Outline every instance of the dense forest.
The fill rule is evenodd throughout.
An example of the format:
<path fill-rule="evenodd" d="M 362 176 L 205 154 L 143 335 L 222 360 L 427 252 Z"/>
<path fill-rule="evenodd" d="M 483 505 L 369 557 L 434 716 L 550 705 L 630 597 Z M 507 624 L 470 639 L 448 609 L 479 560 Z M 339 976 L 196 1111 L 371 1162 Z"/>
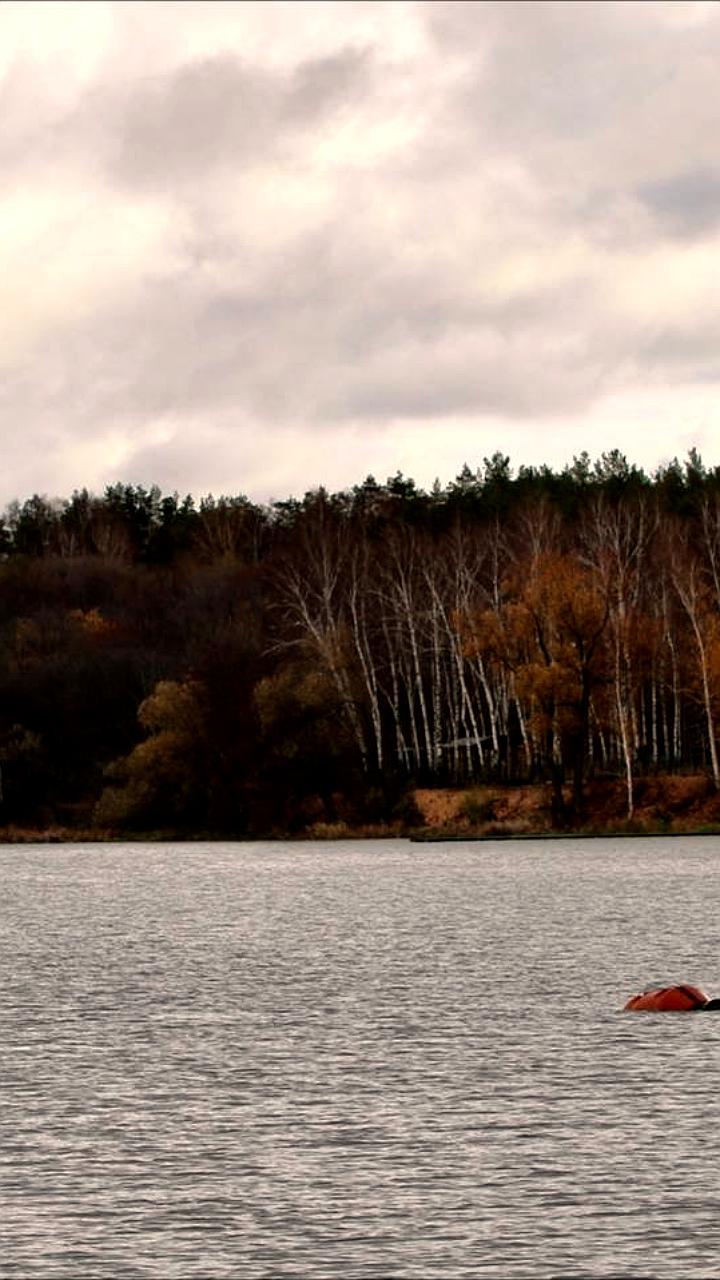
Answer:
<path fill-rule="evenodd" d="M 250 835 L 300 831 L 316 822 L 383 822 L 410 813 L 412 786 L 544 781 L 557 826 L 580 823 L 588 778 L 622 777 L 630 816 L 637 779 L 650 772 L 705 771 L 720 788 L 720 468 L 707 469 L 695 451 L 648 476 L 615 450 L 594 463 L 584 453 L 562 471 L 520 467 L 498 452 L 475 472 L 466 466 L 452 484 L 425 492 L 399 473 L 382 485 L 371 478 L 343 493 L 314 490 L 301 499 L 258 505 L 241 496 L 193 500 L 138 486 L 114 485 L 99 497 L 82 490 L 61 501 L 36 496 L 8 508 L 0 532 L 0 821 L 3 825 Z"/>

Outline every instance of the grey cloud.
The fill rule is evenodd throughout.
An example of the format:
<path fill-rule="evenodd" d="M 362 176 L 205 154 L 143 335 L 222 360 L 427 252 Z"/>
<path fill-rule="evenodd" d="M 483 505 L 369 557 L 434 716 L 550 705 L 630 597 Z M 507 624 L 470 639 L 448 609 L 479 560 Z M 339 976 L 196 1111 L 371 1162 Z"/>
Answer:
<path fill-rule="evenodd" d="M 637 344 L 640 364 L 646 371 L 667 376 L 677 372 L 685 382 L 710 382 L 720 379 L 720 315 L 699 314 L 692 318 L 676 318 L 666 313 L 660 316 L 650 331 L 640 337 Z"/>
<path fill-rule="evenodd" d="M 182 210 L 190 230 L 172 265 L 148 262 L 83 320 L 69 319 L 5 382 L 3 419 L 23 423 L 29 448 L 58 458 L 67 442 L 99 439 L 115 425 L 129 441 L 132 477 L 190 488 L 192 475 L 222 474 L 224 456 L 259 475 L 261 448 L 305 429 L 310 448 L 324 452 L 335 432 L 378 431 L 393 418 L 427 424 L 454 415 L 502 415 L 509 424 L 584 412 L 600 395 L 652 381 L 717 378 L 715 322 L 702 315 L 674 322 L 671 304 L 651 323 L 619 308 L 604 280 L 593 254 L 598 246 L 641 251 L 671 234 L 702 234 L 716 225 L 720 180 L 706 155 L 715 138 L 697 124 L 718 109 L 705 90 L 716 64 L 719 23 L 715 18 L 701 31 L 664 29 L 653 5 L 433 4 L 416 10 L 427 24 L 432 48 L 405 69 L 389 99 L 381 48 L 349 49 L 281 71 L 251 64 L 232 51 L 146 78 L 123 65 L 59 120 L 31 119 L 27 78 L 8 82 L 6 106 L 16 105 L 12 129 L 0 121 L 0 161 L 74 166 L 79 175 L 98 167 L 109 190 L 132 187 Z M 326 124 L 344 110 L 381 120 L 397 101 L 422 129 L 386 152 L 327 161 L 329 196 L 320 213 L 277 208 L 282 237 L 223 219 L 224 203 L 237 169 L 259 163 L 302 184 Z M 148 425 L 166 422 L 171 438 L 166 444 L 144 440 Z M 575 265 L 553 261 L 567 241 L 580 245 Z M 507 262 L 510 284 L 492 286 L 493 269 Z"/>
<path fill-rule="evenodd" d="M 167 191 L 176 184 L 194 184 L 215 170 L 230 169 L 258 159 L 268 161 L 287 141 L 319 126 L 369 93 L 373 70 L 370 51 L 358 48 L 340 48 L 333 56 L 305 61 L 285 72 L 252 65 L 233 52 L 187 62 L 167 72 L 146 77 L 127 68 L 114 79 L 93 85 L 70 107 L 60 111 L 45 97 L 43 84 L 31 69 L 22 65 L 12 67 L 0 85 L 0 162 L 4 169 L 69 164 L 106 172 L 112 181 Z"/>
<path fill-rule="evenodd" d="M 302 426 L 324 433 L 350 422 L 379 422 L 388 417 L 424 419 L 448 413 L 501 413 L 520 418 L 570 410 L 588 403 L 616 368 L 623 335 L 605 332 L 592 288 L 574 282 L 532 290 L 514 298 L 484 296 L 471 276 L 434 274 L 429 263 L 412 271 L 371 240 L 362 244 L 351 221 L 299 244 L 290 255 L 267 261 L 263 273 L 251 283 L 244 277 L 242 259 L 222 259 L 228 283 L 221 289 L 198 273 L 179 273 L 173 278 L 145 281 L 121 307 L 111 300 L 88 320 L 78 323 L 28 367 L 24 385 L 16 384 L 14 398 L 32 418 L 46 402 L 63 403 L 69 429 L 81 434 L 104 422 L 120 423 L 130 434 L 142 434 L 143 422 L 203 418 L 210 424 L 229 414 L 279 427 Z"/>
<path fill-rule="evenodd" d="M 464 134 L 487 158 L 519 161 L 536 180 L 552 189 L 582 192 L 589 186 L 614 192 L 635 190 L 639 181 L 654 182 L 681 170 L 714 165 L 720 116 L 716 74 L 720 55 L 720 5 L 701 24 L 679 27 L 668 24 L 665 4 L 508 2 L 496 4 L 450 3 L 426 5 L 427 22 L 439 52 L 456 60 L 460 69 L 446 99 L 442 127 L 456 142 Z"/>
<path fill-rule="evenodd" d="M 178 179 L 195 181 L 214 168 L 241 165 L 249 159 L 264 159 L 288 137 L 319 126 L 324 118 L 344 108 L 361 92 L 369 72 L 368 54 L 351 48 L 329 58 L 307 62 L 287 74 L 251 67 L 230 54 L 186 65 L 171 74 L 146 84 L 129 86 L 124 101 L 109 104 L 108 124 L 115 137 L 109 163 L 119 179 L 158 187 Z"/>
<path fill-rule="evenodd" d="M 479 121 L 488 122 L 503 136 L 534 137 L 545 131 L 555 136 L 587 136 L 638 92 L 637 78 L 627 78 L 628 46 L 644 33 L 634 5 L 513 2 L 495 4 L 453 3 L 440 4 L 427 4 L 428 25 L 439 45 L 462 54 L 466 63 L 460 102 L 463 109 L 480 108 Z M 639 75 L 653 79 L 656 73 L 650 48 L 650 58 L 636 68 Z"/>
<path fill-rule="evenodd" d="M 162 487 L 180 492 L 236 493 L 257 490 L 257 475 L 265 443 L 260 432 L 254 430 L 240 418 L 223 420 L 222 427 L 210 422 L 185 421 L 171 433 L 168 440 L 161 444 L 151 444 L 138 439 L 134 448 L 114 478 L 132 483 L 146 484 L 162 476 Z"/>
<path fill-rule="evenodd" d="M 681 236 L 701 235 L 716 228 L 720 222 L 720 172 L 696 170 L 674 175 L 664 180 L 645 184 L 639 189 L 639 197 L 666 230 Z"/>
<path fill-rule="evenodd" d="M 122 178 L 157 184 L 173 176 L 193 177 L 222 161 L 242 160 L 244 154 L 253 150 L 270 126 L 273 106 L 266 77 L 251 68 L 245 68 L 235 58 L 224 57 L 185 66 L 168 77 L 130 88 L 111 125 L 115 138 L 114 168 Z"/>

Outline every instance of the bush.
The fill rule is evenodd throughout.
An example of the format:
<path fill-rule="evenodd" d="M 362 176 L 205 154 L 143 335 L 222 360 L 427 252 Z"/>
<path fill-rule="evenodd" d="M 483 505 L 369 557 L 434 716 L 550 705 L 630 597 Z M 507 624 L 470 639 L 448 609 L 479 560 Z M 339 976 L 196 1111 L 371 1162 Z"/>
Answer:
<path fill-rule="evenodd" d="M 477 790 L 469 791 L 459 805 L 459 813 L 473 825 L 478 825 L 492 821 L 497 817 L 496 808 L 498 797 L 492 793 L 488 793 Z"/>
<path fill-rule="evenodd" d="M 391 821 L 400 822 L 405 829 L 423 826 L 423 816 L 418 806 L 413 792 L 409 790 L 399 797 L 392 809 L 390 815 Z"/>

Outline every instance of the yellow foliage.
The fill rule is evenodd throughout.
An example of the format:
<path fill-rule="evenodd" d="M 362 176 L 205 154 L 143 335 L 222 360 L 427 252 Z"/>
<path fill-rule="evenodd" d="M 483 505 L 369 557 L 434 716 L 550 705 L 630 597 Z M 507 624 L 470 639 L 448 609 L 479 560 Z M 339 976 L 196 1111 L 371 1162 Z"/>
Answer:
<path fill-rule="evenodd" d="M 106 771 L 110 786 L 105 788 L 95 809 L 95 820 L 102 825 L 132 825 L 152 817 L 161 796 L 163 812 L 183 814 L 196 791 L 202 770 L 201 763 L 204 757 L 203 736 L 207 730 L 202 698 L 203 687 L 197 680 L 188 679 L 184 681 L 161 681 L 139 707 L 138 719 L 150 736 L 135 746 L 127 756 L 113 763 Z"/>
<path fill-rule="evenodd" d="M 197 681 L 190 679 L 182 682 L 172 681 L 160 681 L 153 691 L 141 704 L 138 713 L 138 718 L 143 728 L 153 733 L 169 730 L 187 734 L 195 734 L 201 728 L 202 714 L 200 701 L 201 687 Z"/>
<path fill-rule="evenodd" d="M 546 666 L 556 665 L 576 670 L 587 662 L 603 630 L 608 614 L 607 603 L 594 575 L 570 557 L 544 554 L 535 558 L 503 583 L 503 598 L 499 610 L 485 610 L 456 617 L 455 623 L 462 637 L 465 656 L 499 660 L 515 671 L 537 661 Z"/>
<path fill-rule="evenodd" d="M 296 667 L 290 667 L 259 681 L 254 692 L 254 699 L 261 725 L 265 731 L 284 719 L 289 708 L 307 711 L 325 711 L 336 703 L 336 691 L 326 673 L 318 669 L 306 670 Z"/>
<path fill-rule="evenodd" d="M 114 633 L 117 629 L 117 624 L 110 620 L 103 617 L 99 609 L 93 608 L 88 610 L 76 609 L 69 612 L 70 619 L 81 631 L 90 636 L 103 638 Z"/>

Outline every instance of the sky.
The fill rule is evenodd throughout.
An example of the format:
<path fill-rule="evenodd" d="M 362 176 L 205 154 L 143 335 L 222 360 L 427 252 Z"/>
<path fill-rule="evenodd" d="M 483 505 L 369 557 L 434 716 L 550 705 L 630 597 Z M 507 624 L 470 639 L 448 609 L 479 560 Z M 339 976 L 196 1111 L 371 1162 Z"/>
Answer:
<path fill-rule="evenodd" d="M 118 2 L 5 0 L 0 13 L 0 504 L 39 493 L 54 497 L 123 480 L 196 495 L 241 493 L 266 502 L 324 485 L 334 490 L 401 471 L 427 487 L 500 450 L 515 464 L 563 466 L 585 449 L 593 458 L 615 447 L 649 471 L 696 446 L 708 464 L 720 464 L 720 3 L 703 0 L 583 3 L 440 0 L 244 0 L 122 0 Z"/>

